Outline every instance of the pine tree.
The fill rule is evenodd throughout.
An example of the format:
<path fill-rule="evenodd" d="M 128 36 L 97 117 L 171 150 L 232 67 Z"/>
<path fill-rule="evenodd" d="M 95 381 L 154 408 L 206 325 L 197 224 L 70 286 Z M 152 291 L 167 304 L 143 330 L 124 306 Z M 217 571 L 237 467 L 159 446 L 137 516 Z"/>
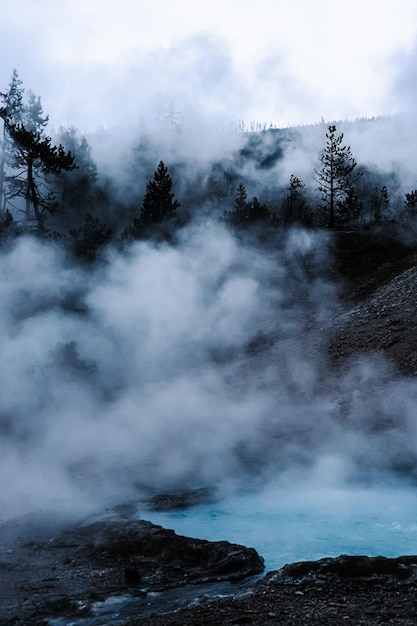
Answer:
<path fill-rule="evenodd" d="M 417 216 L 417 190 L 414 190 L 409 193 L 405 193 L 404 212 L 405 219 L 415 219 Z"/>
<path fill-rule="evenodd" d="M 44 116 L 43 108 L 41 102 L 41 98 L 35 95 L 32 91 L 28 91 L 28 102 L 23 108 L 23 122 L 27 130 L 33 132 L 37 132 L 42 136 L 49 121 L 49 115 Z"/>
<path fill-rule="evenodd" d="M 381 189 L 375 188 L 375 194 L 372 208 L 371 217 L 375 222 L 379 222 L 383 219 L 386 219 L 389 211 L 390 203 L 390 199 L 388 190 L 387 186 L 384 185 Z"/>
<path fill-rule="evenodd" d="M 234 201 L 234 212 L 240 214 L 244 216 L 247 210 L 248 203 L 247 202 L 247 193 L 246 189 L 241 182 L 238 187 L 236 195 Z"/>
<path fill-rule="evenodd" d="M 157 233 L 167 235 L 177 217 L 177 210 L 181 205 L 179 201 L 174 199 L 174 195 L 172 191 L 172 180 L 164 163 L 161 160 L 154 174 L 153 179 L 147 183 L 141 211 L 139 218 L 135 218 L 133 222 L 133 229 L 128 229 L 132 238 L 139 238 Z"/>
<path fill-rule="evenodd" d="M 313 220 L 311 212 L 309 211 L 307 202 L 302 191 L 305 187 L 303 181 L 293 174 L 290 177 L 289 185 L 287 190 L 288 192 L 284 202 L 284 223 L 287 225 L 296 223 L 310 226 Z"/>
<path fill-rule="evenodd" d="M 359 198 L 355 188 L 352 186 L 347 189 L 344 199 L 337 202 L 337 212 L 338 220 L 342 223 L 350 225 L 353 222 L 358 220 L 363 212 L 363 205 Z"/>
<path fill-rule="evenodd" d="M 66 128 L 61 126 L 55 138 L 66 150 L 71 152 L 77 167 L 69 172 L 63 171 L 60 173 L 55 182 L 54 191 L 59 198 L 62 209 L 70 218 L 72 212 L 79 213 L 79 208 L 82 204 L 91 208 L 98 205 L 98 200 L 101 194 L 97 184 L 98 180 L 97 166 L 92 156 L 92 150 L 85 136 L 80 135 L 79 131 L 73 126 Z"/>
<path fill-rule="evenodd" d="M 334 227 L 338 215 L 338 211 L 351 193 L 355 182 L 360 177 L 359 173 L 355 178 L 354 173 L 357 164 L 352 156 L 350 147 L 342 144 L 343 138 L 343 133 L 336 135 L 336 125 L 330 125 L 326 134 L 327 144 L 320 157 L 322 166 L 320 170 L 315 170 L 317 182 L 318 182 L 317 191 L 321 192 L 322 196 L 322 203 L 320 207 L 325 221 L 330 228 Z"/>
<path fill-rule="evenodd" d="M 53 147 L 51 137 L 42 138 L 40 132 L 28 130 L 23 123 L 15 123 L 7 114 L 7 109 L 1 108 L 0 115 L 3 119 L 7 132 L 13 142 L 18 154 L 17 163 L 21 171 L 19 175 L 14 177 L 16 189 L 15 195 L 23 196 L 25 200 L 25 208 L 26 218 L 31 217 L 30 209 L 33 209 L 34 218 L 36 222 L 38 233 L 43 233 L 45 229 L 45 219 L 47 213 L 56 210 L 57 204 L 46 183 L 46 179 L 49 174 L 59 174 L 62 170 L 70 171 L 76 167 L 71 153 L 65 151 L 62 145 Z"/>
<path fill-rule="evenodd" d="M 266 205 L 260 202 L 256 196 L 253 197 L 252 201 L 247 201 L 247 192 L 245 187 L 241 182 L 238 187 L 234 201 L 234 211 L 225 211 L 223 215 L 224 220 L 233 226 L 241 228 L 247 228 L 254 225 L 271 221 L 271 215 Z"/>
<path fill-rule="evenodd" d="M 0 93 L 1 101 L 0 107 L 4 110 L 7 118 L 11 119 L 16 123 L 21 122 L 23 114 L 23 96 L 24 90 L 16 69 L 14 69 L 12 75 L 10 83 L 6 92 Z M 6 185 L 6 171 L 8 167 L 14 167 L 16 156 L 14 148 L 14 144 L 8 134 L 6 122 L 3 117 L 3 128 L 0 152 L 0 212 L 6 211 L 7 194 Z"/>
<path fill-rule="evenodd" d="M 268 208 L 265 204 L 260 202 L 258 198 L 255 195 L 249 205 L 248 220 L 252 224 L 256 223 L 269 222 L 271 221 L 271 216 L 270 212 Z"/>
<path fill-rule="evenodd" d="M 223 215 L 223 219 L 227 222 L 234 226 L 244 225 L 247 221 L 250 208 L 250 204 L 247 200 L 247 192 L 245 187 L 241 182 L 237 189 L 233 204 L 233 211 L 225 211 Z"/>
<path fill-rule="evenodd" d="M 14 221 L 13 217 L 10 212 L 6 209 L 4 212 L 0 213 L 0 247 L 2 247 L 15 238 L 19 234 L 19 230 Z"/>
<path fill-rule="evenodd" d="M 98 219 L 88 212 L 86 215 L 84 223 L 78 227 L 69 231 L 71 238 L 71 247 L 75 255 L 89 261 L 95 261 L 98 251 L 111 240 L 112 232 L 105 224 L 101 223 Z"/>

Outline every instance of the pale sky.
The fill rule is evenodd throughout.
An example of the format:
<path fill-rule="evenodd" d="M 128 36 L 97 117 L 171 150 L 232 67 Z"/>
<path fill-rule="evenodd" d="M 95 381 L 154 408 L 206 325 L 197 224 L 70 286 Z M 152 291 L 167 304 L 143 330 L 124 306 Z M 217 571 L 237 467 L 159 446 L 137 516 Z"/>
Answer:
<path fill-rule="evenodd" d="M 44 107 L 54 125 L 74 123 L 83 131 L 100 126 L 111 126 L 150 115 L 159 93 L 177 108 L 210 119 L 242 119 L 273 123 L 281 126 L 319 121 L 322 116 L 327 120 L 351 118 L 398 111 L 409 102 L 407 67 L 411 73 L 417 53 L 417 2 L 413 0 L 258 0 L 250 5 L 241 0 L 116 0 L 14 0 L 3 5 L 0 29 L 0 89 L 5 90 L 15 66 L 26 87 L 41 96 Z"/>

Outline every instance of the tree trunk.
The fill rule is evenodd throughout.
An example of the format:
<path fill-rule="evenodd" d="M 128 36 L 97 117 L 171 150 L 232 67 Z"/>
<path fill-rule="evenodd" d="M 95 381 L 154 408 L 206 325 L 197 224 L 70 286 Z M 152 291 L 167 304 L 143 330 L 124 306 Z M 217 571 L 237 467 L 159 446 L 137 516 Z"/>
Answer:
<path fill-rule="evenodd" d="M 4 121 L 3 126 L 3 135 L 1 148 L 0 155 L 0 206 L 4 211 L 5 207 L 5 169 L 6 147 L 6 125 Z"/>
<path fill-rule="evenodd" d="M 27 203 L 26 208 L 30 215 L 30 204 L 32 204 L 35 217 L 37 224 L 37 229 L 39 234 L 42 234 L 44 231 L 44 217 L 43 213 L 40 209 L 37 187 L 34 179 L 33 170 L 33 158 L 30 157 L 28 160 L 28 186 Z"/>

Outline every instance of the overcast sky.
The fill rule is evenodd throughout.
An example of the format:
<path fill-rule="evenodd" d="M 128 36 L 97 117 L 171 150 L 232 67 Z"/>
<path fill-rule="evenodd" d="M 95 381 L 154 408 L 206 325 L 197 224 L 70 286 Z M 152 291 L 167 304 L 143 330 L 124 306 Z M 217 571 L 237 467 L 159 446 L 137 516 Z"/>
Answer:
<path fill-rule="evenodd" d="M 207 118 L 256 120 L 281 126 L 318 121 L 322 116 L 327 120 L 339 119 L 393 112 L 410 103 L 409 72 L 413 79 L 417 25 L 417 2 L 412 0 L 258 0 L 254 4 L 237 0 L 119 0 L 13 0 L 2 5 L 0 32 L 0 89 L 7 87 L 13 67 L 17 69 L 26 86 L 42 97 L 44 108 L 55 126 L 74 124 L 84 131 L 146 116 L 155 108 L 156 96 L 160 94 L 177 108 Z"/>

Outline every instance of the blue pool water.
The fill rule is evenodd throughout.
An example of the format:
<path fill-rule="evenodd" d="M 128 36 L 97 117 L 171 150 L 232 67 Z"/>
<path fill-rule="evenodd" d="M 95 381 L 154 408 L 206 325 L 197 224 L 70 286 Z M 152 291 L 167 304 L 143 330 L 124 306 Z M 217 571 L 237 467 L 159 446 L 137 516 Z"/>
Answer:
<path fill-rule="evenodd" d="M 210 540 L 226 540 L 255 548 L 265 559 L 266 571 L 278 568 L 289 562 L 315 559 L 343 554 L 376 556 L 381 555 L 390 557 L 417 553 L 417 489 L 391 488 L 302 490 L 294 491 L 290 496 L 287 491 L 269 489 L 262 492 L 230 497 L 222 502 L 200 505 L 189 509 L 164 512 L 146 511 L 140 516 L 164 527 L 174 529 L 178 534 Z"/>
<path fill-rule="evenodd" d="M 179 534 L 210 540 L 226 540 L 254 548 L 265 558 L 265 571 L 277 569 L 289 562 L 318 559 L 327 556 L 337 556 L 341 554 L 396 557 L 401 554 L 417 554 L 417 489 L 400 487 L 340 488 L 334 487 L 304 488 L 268 489 L 259 492 L 230 496 L 223 501 L 199 505 L 188 509 L 164 512 L 144 511 L 140 517 L 174 530 Z M 49 626 L 106 626 L 110 623 L 121 624 L 131 615 L 141 616 L 175 610 L 197 597 L 208 595 L 228 595 L 238 592 L 239 586 L 223 583 L 211 585 L 195 586 L 148 594 L 145 598 L 115 597 L 94 605 L 92 617 L 67 620 L 63 618 L 49 620 Z"/>

